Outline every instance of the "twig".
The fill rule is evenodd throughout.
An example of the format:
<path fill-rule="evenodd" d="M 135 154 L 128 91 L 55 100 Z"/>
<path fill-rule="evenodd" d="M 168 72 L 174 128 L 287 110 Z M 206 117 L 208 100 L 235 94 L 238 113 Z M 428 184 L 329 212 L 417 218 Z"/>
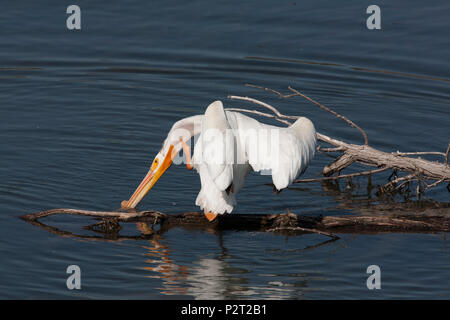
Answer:
<path fill-rule="evenodd" d="M 408 182 L 413 180 L 417 177 L 416 176 L 415 174 L 410 174 L 402 177 L 398 177 L 392 180 L 380 188 L 383 190 L 387 190 L 387 189 L 392 187 L 398 183 L 403 181 Z"/>
<path fill-rule="evenodd" d="M 329 112 L 348 123 L 349 125 L 357 129 L 362 135 L 364 139 L 364 144 L 368 146 L 368 138 L 366 132 L 357 125 L 355 123 L 344 116 L 328 108 L 311 98 L 301 93 L 295 89 L 289 86 L 288 88 L 293 92 L 311 102 L 315 104 L 322 109 Z"/>
<path fill-rule="evenodd" d="M 319 178 L 305 179 L 299 179 L 294 181 L 293 183 L 305 183 L 321 181 L 336 180 L 344 178 L 349 178 L 358 176 L 362 176 L 369 175 L 385 171 L 391 168 L 387 167 L 383 167 L 378 169 L 366 171 L 350 174 L 326 177 Z"/>
<path fill-rule="evenodd" d="M 242 97 L 238 96 L 230 95 L 227 97 L 230 99 L 237 99 L 251 102 L 257 104 L 266 108 L 272 111 L 276 116 L 281 117 L 282 117 L 281 113 L 275 108 L 272 106 L 268 104 L 252 98 L 248 97 Z"/>
<path fill-rule="evenodd" d="M 449 155 L 450 151 L 450 144 L 449 142 L 445 155 L 445 164 L 448 164 Z"/>
<path fill-rule="evenodd" d="M 445 157 L 446 155 L 445 153 L 441 152 L 403 152 L 395 151 L 397 152 L 392 152 L 393 155 L 401 156 L 416 155 L 440 155 Z"/>
<path fill-rule="evenodd" d="M 444 179 L 439 179 L 441 180 L 438 180 L 431 184 L 427 185 L 425 189 L 423 190 L 425 191 L 430 189 L 436 186 L 444 181 Z"/>
<path fill-rule="evenodd" d="M 300 231 L 304 232 L 315 233 L 327 236 L 337 240 L 341 238 L 331 233 L 320 231 L 316 229 L 300 227 L 276 227 L 271 229 L 265 230 L 269 232 L 284 231 Z"/>
<path fill-rule="evenodd" d="M 288 125 L 292 125 L 291 124 L 289 121 L 281 119 L 273 115 L 266 113 L 261 112 L 256 110 L 252 110 L 240 108 L 225 108 L 226 111 L 234 111 L 250 113 L 265 117 L 272 118 L 278 121 Z M 236 96 L 235 98 L 237 98 Z"/>
<path fill-rule="evenodd" d="M 252 84 L 244 84 L 249 87 L 256 88 L 271 92 L 276 94 L 281 98 L 288 98 L 293 97 L 298 95 L 297 93 L 286 95 L 283 94 L 278 91 L 277 91 L 273 89 L 260 86 Z"/>
<path fill-rule="evenodd" d="M 351 126 L 357 129 L 362 135 L 364 139 L 364 144 L 368 146 L 368 139 L 367 135 L 364 130 L 357 125 L 355 123 L 344 116 L 327 107 L 326 107 L 313 99 L 301 93 L 295 89 L 289 86 L 288 89 L 295 93 L 289 95 L 285 95 L 273 89 L 260 86 L 251 84 L 246 84 L 246 86 L 256 88 L 275 93 L 281 98 L 288 98 L 296 96 L 300 96 L 315 104 L 324 110 L 331 113 L 337 117 L 347 122 Z M 285 115 L 282 115 L 274 108 L 279 116 L 286 117 Z M 273 108 L 272 106 L 269 107 Z"/>
<path fill-rule="evenodd" d="M 229 95 L 228 98 L 231 99 L 247 101 L 261 106 L 270 110 L 279 118 L 290 119 L 295 120 L 299 118 L 298 116 L 289 116 L 281 114 L 276 108 L 266 103 L 253 98 L 239 96 Z"/>
<path fill-rule="evenodd" d="M 319 146 L 317 147 L 317 151 L 322 152 L 341 152 L 346 150 L 346 148 L 344 147 L 327 148 L 323 148 Z"/>
<path fill-rule="evenodd" d="M 357 129 L 362 134 L 364 139 L 365 145 L 368 145 L 368 139 L 367 135 L 364 130 L 357 125 L 353 122 L 344 116 L 327 107 L 326 107 L 313 99 L 301 93 L 295 89 L 289 86 L 288 89 L 295 93 L 289 95 L 285 95 L 273 89 L 260 86 L 251 84 L 246 84 L 246 86 L 256 88 L 275 93 L 281 98 L 288 98 L 296 96 L 300 96 L 315 104 L 324 110 L 331 113 L 337 117 L 347 122 L 351 126 Z M 271 106 L 269 107 L 275 109 L 278 116 L 283 117 L 291 117 L 283 115 L 274 107 Z"/>

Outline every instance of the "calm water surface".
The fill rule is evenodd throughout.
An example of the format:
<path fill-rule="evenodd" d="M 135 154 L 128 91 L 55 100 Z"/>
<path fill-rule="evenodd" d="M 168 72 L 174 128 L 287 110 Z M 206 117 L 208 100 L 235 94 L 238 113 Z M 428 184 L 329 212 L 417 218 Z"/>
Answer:
<path fill-rule="evenodd" d="M 56 207 L 107 210 L 119 208 L 121 199 L 127 199 L 145 173 L 174 120 L 200 113 L 213 101 L 221 98 L 228 107 L 249 107 L 226 98 L 228 94 L 252 96 L 276 105 L 284 113 L 308 116 L 315 124 L 318 131 L 354 143 L 362 142 L 358 133 L 339 120 L 300 99 L 284 100 L 244 86 L 251 82 L 283 91 L 292 85 L 349 117 L 367 131 L 371 145 L 384 151 L 445 151 L 450 135 L 450 69 L 448 63 L 450 55 L 450 3 L 446 1 L 377 1 L 382 10 L 382 31 L 368 31 L 365 26 L 367 1 L 133 1 L 109 3 L 79 0 L 82 13 L 82 31 L 70 32 L 66 29 L 66 5 L 58 1 L 13 1 L 3 3 L 0 13 L 0 298 L 51 298 L 186 299 L 263 298 L 283 299 L 386 298 L 450 298 L 449 242 L 442 234 L 400 234 L 342 235 L 342 240 L 315 246 L 329 239 L 314 234 L 293 237 L 253 232 L 214 232 L 174 229 L 151 240 L 125 241 L 91 241 L 58 236 L 18 219 L 19 215 Z M 360 214 L 369 203 L 378 204 L 365 190 L 365 179 L 358 180 L 362 187 L 349 191 L 312 184 L 294 186 L 278 195 L 273 194 L 267 177 L 252 174 L 247 180 L 234 210 L 238 213 L 273 213 L 287 210 L 308 215 Z M 200 185 L 198 174 L 173 165 L 139 207 L 173 213 L 198 210 L 194 204 Z M 46 220 L 63 229 L 88 234 L 79 227 L 93 222 L 89 219 L 58 216 Z M 73 263 L 82 269 L 82 291 L 66 289 L 66 268 Z M 366 289 L 366 268 L 373 263 L 382 269 L 382 290 Z M 313 178 L 331 158 L 318 154 L 304 176 Z M 429 193 L 431 199 L 448 203 L 449 195 L 443 186 Z M 125 234 L 138 235 L 139 231 L 131 225 L 124 229 Z M 377 183 L 381 183 L 388 177 L 381 174 Z"/>

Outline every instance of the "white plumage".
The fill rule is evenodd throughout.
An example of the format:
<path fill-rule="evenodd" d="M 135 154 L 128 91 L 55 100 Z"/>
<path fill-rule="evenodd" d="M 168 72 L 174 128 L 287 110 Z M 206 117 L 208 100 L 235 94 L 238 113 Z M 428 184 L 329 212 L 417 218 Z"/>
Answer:
<path fill-rule="evenodd" d="M 205 114 L 182 119 L 173 125 L 161 150 L 155 158 L 149 173 L 130 200 L 126 203 L 126 207 L 134 207 L 144 196 L 168 166 L 163 164 L 170 158 L 170 162 L 182 148 L 184 142 L 195 136 L 196 140 L 192 164 L 199 174 L 201 182 L 201 188 L 195 203 L 207 213 L 219 214 L 230 213 L 236 203 L 236 195 L 242 188 L 245 178 L 252 170 L 262 174 L 271 175 L 274 186 L 279 190 L 286 188 L 304 171 L 314 156 L 316 145 L 316 132 L 313 124 L 309 119 L 302 117 L 288 127 L 280 127 L 264 124 L 252 118 L 237 112 L 225 111 L 222 102 L 215 101 L 206 108 Z M 145 184 L 146 179 L 150 187 L 146 189 Z"/>
<path fill-rule="evenodd" d="M 273 183 L 278 190 L 284 189 L 290 184 L 304 171 L 314 155 L 316 143 L 316 135 L 314 126 L 310 120 L 304 117 L 300 118 L 292 125 L 286 128 L 282 128 L 265 124 L 243 114 L 224 110 L 221 101 L 216 101 L 208 107 L 202 120 L 202 129 L 194 150 L 193 164 L 200 176 L 202 187 L 195 203 L 202 208 L 216 214 L 230 213 L 236 203 L 235 195 L 240 191 L 244 183 L 245 178 L 251 170 L 271 174 Z M 214 139 L 205 139 L 205 131 L 212 128 L 221 131 L 222 136 L 213 134 Z M 230 134 L 225 134 L 222 130 L 231 129 Z M 231 191 L 226 190 L 232 185 Z M 217 164 L 217 160 L 224 162 Z"/>

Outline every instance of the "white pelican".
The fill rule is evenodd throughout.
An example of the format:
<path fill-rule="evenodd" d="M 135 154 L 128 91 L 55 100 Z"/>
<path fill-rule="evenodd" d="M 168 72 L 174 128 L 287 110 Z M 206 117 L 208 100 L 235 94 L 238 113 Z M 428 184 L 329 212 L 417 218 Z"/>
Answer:
<path fill-rule="evenodd" d="M 196 200 L 196 205 L 203 209 L 206 217 L 209 221 L 213 221 L 219 214 L 230 213 L 236 203 L 235 196 L 242 188 L 245 178 L 251 170 L 272 176 L 272 182 L 277 190 L 281 190 L 287 187 L 304 171 L 314 155 L 316 146 L 316 132 L 313 124 L 309 119 L 302 117 L 288 127 L 278 127 L 261 123 L 252 118 L 237 112 L 225 111 L 222 102 L 216 101 L 209 105 L 204 115 L 199 115 L 181 119 L 173 125 L 161 149 L 154 159 L 149 171 L 128 201 L 122 201 L 122 208 L 135 208 L 173 162 L 182 148 L 186 157 L 186 165 L 188 169 L 195 168 L 200 175 L 201 189 Z M 193 136 L 197 138 L 194 149 L 194 154 L 191 161 L 190 148 L 187 144 Z"/>

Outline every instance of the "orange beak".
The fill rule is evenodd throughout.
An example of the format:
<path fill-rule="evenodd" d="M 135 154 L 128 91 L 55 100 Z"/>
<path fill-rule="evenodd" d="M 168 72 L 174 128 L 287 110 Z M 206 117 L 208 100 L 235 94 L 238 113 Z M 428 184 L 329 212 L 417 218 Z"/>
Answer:
<path fill-rule="evenodd" d="M 128 201 L 122 201 L 121 206 L 124 209 L 135 208 L 139 203 L 146 195 L 152 188 L 165 171 L 171 166 L 173 159 L 177 154 L 173 154 L 173 145 L 171 145 L 166 156 L 161 164 L 158 169 L 154 172 L 151 168 L 149 171 Z"/>

